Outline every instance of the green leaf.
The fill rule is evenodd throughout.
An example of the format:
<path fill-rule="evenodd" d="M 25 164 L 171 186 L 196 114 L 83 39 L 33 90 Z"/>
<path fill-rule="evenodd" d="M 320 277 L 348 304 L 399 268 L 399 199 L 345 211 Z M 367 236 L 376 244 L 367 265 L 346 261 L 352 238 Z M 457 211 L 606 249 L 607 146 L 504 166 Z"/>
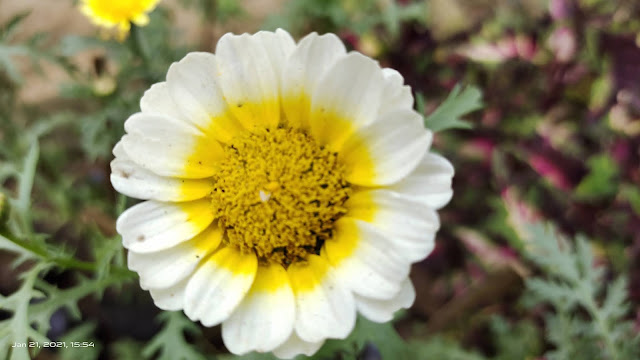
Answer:
<path fill-rule="evenodd" d="M 27 360 L 31 358 L 28 348 L 22 347 L 11 348 L 9 344 L 18 343 L 25 344 L 30 340 L 47 341 L 45 337 L 37 332 L 30 326 L 29 315 L 29 305 L 32 300 L 41 299 L 46 295 L 34 288 L 39 273 L 45 269 L 48 265 L 39 263 L 24 274 L 24 279 L 22 284 L 19 289 L 8 297 L 0 296 L 0 309 L 12 313 L 12 317 L 6 320 L 0 321 L 0 358 L 12 360 Z"/>
<path fill-rule="evenodd" d="M 13 261 L 12 266 L 16 267 L 24 262 L 24 261 L 37 258 L 37 255 L 30 251 L 20 246 L 6 237 L 0 234 L 0 250 L 8 251 L 14 253 L 19 256 Z"/>
<path fill-rule="evenodd" d="M 185 318 L 182 312 L 163 312 L 158 315 L 159 319 L 164 322 L 164 326 L 162 330 L 158 332 L 142 351 L 142 356 L 147 359 L 153 358 L 160 360 L 205 360 L 204 356 L 195 350 L 194 346 L 188 343 L 185 338 L 185 333 L 198 334 L 200 329 L 191 321 Z M 156 353 L 159 356 L 155 357 Z"/>
<path fill-rule="evenodd" d="M 13 60 L 13 57 L 19 55 L 24 55 L 28 54 L 28 49 L 23 46 L 19 46 L 7 45 L 0 43 L 0 70 L 4 70 L 12 81 L 19 84 L 22 83 L 23 78 Z"/>
<path fill-rule="evenodd" d="M 74 360 L 78 359 L 89 360 L 93 360 L 98 359 L 102 348 L 93 335 L 96 327 L 95 322 L 87 322 L 76 327 L 67 332 L 58 340 L 67 343 L 68 347 L 60 349 L 60 360 Z M 88 342 L 93 343 L 94 346 L 82 347 L 74 347 L 69 344 L 72 342 Z"/>
<path fill-rule="evenodd" d="M 109 349 L 109 353 L 112 354 L 114 359 L 123 360 L 140 360 L 142 357 L 141 353 L 141 349 L 143 345 L 139 342 L 129 339 L 123 339 L 110 344 Z"/>
<path fill-rule="evenodd" d="M 341 354 L 343 359 L 355 359 L 364 348 L 368 344 L 374 345 L 380 353 L 382 359 L 410 359 L 406 343 L 397 333 L 391 322 L 380 324 L 368 320 L 363 317 L 359 317 L 352 333 L 344 340 L 329 340 L 312 359 L 335 359 L 337 354 Z"/>
<path fill-rule="evenodd" d="M 23 21 L 27 17 L 30 15 L 31 11 L 27 11 L 16 14 L 10 20 L 5 23 L 0 30 L 0 40 L 6 40 L 10 38 L 16 31 L 18 27 Z"/>
<path fill-rule="evenodd" d="M 534 296 L 538 303 L 541 302 L 550 302 L 559 307 L 562 307 L 567 309 L 571 309 L 576 305 L 577 301 L 575 291 L 571 286 L 561 282 L 549 281 L 538 278 L 527 279 L 526 284 L 527 288 L 530 293 L 529 296 Z"/>
<path fill-rule="evenodd" d="M 589 107 L 592 111 L 596 111 L 604 107 L 611 96 L 613 88 L 613 80 L 609 73 L 605 73 L 598 78 L 592 83 L 589 103 Z"/>
<path fill-rule="evenodd" d="M 554 315 L 548 315 L 545 317 L 546 329 L 546 339 L 556 347 L 552 350 L 547 352 L 543 355 L 550 360 L 583 359 L 587 360 L 591 359 L 596 360 L 595 356 L 599 352 L 595 346 L 596 343 L 584 335 L 588 332 L 589 323 L 567 312 L 561 312 Z"/>
<path fill-rule="evenodd" d="M 417 3 L 404 4 L 400 4 L 394 1 L 387 2 L 381 13 L 382 22 L 393 39 L 398 37 L 402 24 L 405 23 L 416 20 L 420 21 L 424 21 L 426 17 L 426 4 L 421 2 Z"/>
<path fill-rule="evenodd" d="M 566 359 L 570 358 L 589 359 L 630 359 L 640 357 L 639 336 L 633 332 L 633 323 L 625 318 L 628 312 L 626 282 L 621 278 L 615 279 L 611 285 L 604 282 L 604 270 L 602 266 L 596 266 L 593 251 L 587 239 L 579 235 L 573 247 L 571 242 L 557 235 L 554 229 L 537 224 L 531 224 L 527 229 L 528 233 L 524 255 L 546 272 L 546 276 L 526 280 L 527 291 L 524 301 L 533 299 L 533 305 L 551 304 L 555 310 L 546 318 L 547 338 L 556 347 L 544 356 L 550 359 Z M 586 312 L 588 319 L 583 318 Z"/>
<path fill-rule="evenodd" d="M 554 229 L 550 227 L 539 224 L 530 224 L 527 228 L 528 235 L 526 240 L 524 255 L 550 274 L 563 278 L 564 280 L 573 281 L 580 278 L 579 272 L 572 258 L 566 255 L 567 249 L 570 246 L 566 239 L 558 237 L 554 234 Z"/>
<path fill-rule="evenodd" d="M 636 186 L 628 184 L 622 184 L 620 187 L 620 193 L 622 198 L 627 200 L 633 210 L 636 214 L 636 215 L 640 216 L 640 189 Z"/>
<path fill-rule="evenodd" d="M 51 316 L 60 309 L 64 308 L 74 317 L 79 320 L 81 315 L 77 305 L 79 300 L 112 284 L 121 280 L 115 276 L 103 281 L 95 281 L 82 278 L 78 285 L 64 290 L 58 288 L 39 279 L 39 275 L 50 267 L 50 263 L 40 262 L 24 273 L 24 279 L 20 289 L 7 297 L 0 295 L 0 309 L 11 313 L 11 317 L 0 322 L 0 359 L 6 359 L 11 347 L 3 345 L 17 343 L 27 343 L 29 339 L 40 342 L 49 341 L 45 335 L 49 331 Z M 30 355 L 27 348 L 15 348 L 10 353 L 9 359 L 14 360 L 30 359 Z M 37 347 L 31 350 L 38 352 Z"/>
<path fill-rule="evenodd" d="M 413 341 L 409 343 L 410 359 L 441 360 L 488 360 L 484 356 L 472 351 L 465 350 L 456 342 L 446 338 L 437 336 L 431 338 L 427 341 Z M 389 359 L 395 359 L 393 356 Z"/>
<path fill-rule="evenodd" d="M 601 310 L 605 318 L 622 318 L 629 312 L 629 305 L 626 298 L 627 296 L 627 282 L 625 278 L 619 276 L 609 287 L 605 298 L 603 302 Z"/>
<path fill-rule="evenodd" d="M 482 93 L 477 87 L 471 86 L 462 89 L 460 85 L 456 85 L 449 95 L 441 105 L 428 116 L 425 119 L 425 126 L 435 132 L 451 129 L 468 129 L 472 128 L 472 124 L 461 120 L 460 118 L 465 115 L 483 107 L 482 98 Z"/>
<path fill-rule="evenodd" d="M 613 196 L 618 191 L 618 182 L 616 181 L 619 171 L 618 167 L 614 160 L 607 154 L 599 154 L 588 159 L 587 164 L 590 170 L 588 175 L 579 183 L 574 192 L 575 196 L 581 200 L 590 200 Z"/>
<path fill-rule="evenodd" d="M 522 320 L 512 324 L 505 319 L 499 316 L 493 316 L 489 323 L 492 333 L 491 335 L 494 341 L 498 354 L 493 360 L 501 360 L 524 359 L 532 357 L 534 355 L 540 355 L 541 345 L 539 334 L 538 327 L 530 321 L 526 320 Z"/>
<path fill-rule="evenodd" d="M 77 285 L 73 287 L 63 290 L 42 281 L 37 283 L 37 287 L 43 290 L 47 295 L 46 300 L 30 306 L 29 317 L 29 322 L 35 325 L 38 330 L 44 333 L 49 332 L 51 315 L 62 308 L 66 309 L 73 319 L 80 320 L 81 314 L 77 304 L 78 301 L 91 294 L 99 292 L 113 283 L 119 281 L 116 277 L 98 281 L 81 277 Z"/>
<path fill-rule="evenodd" d="M 218 356 L 217 360 L 280 360 L 271 353 L 257 353 L 253 352 L 251 353 L 239 356 L 228 354 L 230 355 L 224 355 Z M 296 357 L 296 359 L 307 358 L 303 355 Z"/>

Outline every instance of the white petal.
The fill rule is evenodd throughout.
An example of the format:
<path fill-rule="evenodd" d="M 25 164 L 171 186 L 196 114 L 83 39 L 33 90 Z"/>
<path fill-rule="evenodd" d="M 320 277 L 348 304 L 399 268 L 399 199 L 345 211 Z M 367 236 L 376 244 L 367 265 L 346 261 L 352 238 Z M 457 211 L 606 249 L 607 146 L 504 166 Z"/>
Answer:
<path fill-rule="evenodd" d="M 285 269 L 279 264 L 267 266 L 259 266 L 255 280 L 249 292 L 227 320 L 222 323 L 222 336 L 225 344 L 229 351 L 237 355 L 245 354 L 252 351 L 263 352 L 270 352 L 285 342 L 291 335 L 293 328 L 295 316 L 295 304 L 294 295 Z"/>
<path fill-rule="evenodd" d="M 309 128 L 310 98 L 312 92 L 329 68 L 333 66 L 337 59 L 346 55 L 346 50 L 343 44 L 335 34 L 327 34 L 319 36 L 315 33 L 311 33 L 301 40 L 289 58 L 282 75 L 282 94 L 284 114 L 290 126 L 305 129 Z"/>
<path fill-rule="evenodd" d="M 129 252 L 128 257 L 128 267 L 139 274 L 141 288 L 146 290 L 152 288 L 166 288 L 171 287 L 191 274 L 203 258 L 209 253 L 214 251 L 218 246 L 222 239 L 223 231 L 215 226 L 211 226 L 192 239 L 181 243 L 168 249 L 151 253 L 144 253 Z"/>
<path fill-rule="evenodd" d="M 184 301 L 186 286 L 190 278 L 186 278 L 176 284 L 168 288 L 156 289 L 150 289 L 149 292 L 156 306 L 163 310 L 174 311 L 184 309 Z"/>
<path fill-rule="evenodd" d="M 414 170 L 403 180 L 388 187 L 388 189 L 414 198 L 424 203 L 433 208 L 438 209 L 447 204 L 451 199 L 453 192 L 451 186 L 454 169 L 450 162 L 441 156 L 433 153 L 427 153 Z"/>
<path fill-rule="evenodd" d="M 385 81 L 385 85 L 383 91 L 383 100 L 380 105 L 379 114 L 383 115 L 388 112 L 402 110 L 409 110 L 413 108 L 413 97 L 409 86 L 404 85 L 404 80 L 401 74 L 394 69 L 384 68 L 383 73 Z"/>
<path fill-rule="evenodd" d="M 127 133 L 139 135 L 143 137 L 159 140 L 164 140 L 169 135 L 176 133 L 182 136 L 192 138 L 204 136 L 204 133 L 194 126 L 163 114 L 149 114 L 140 112 L 132 115 L 125 121 L 124 126 Z"/>
<path fill-rule="evenodd" d="M 209 194 L 211 190 L 211 186 L 210 181 L 198 179 L 182 179 L 163 177 L 143 168 L 132 161 L 125 153 L 121 141 L 114 148 L 114 153 L 120 154 L 111 163 L 111 174 L 110 179 L 113 186 L 118 192 L 128 196 L 140 199 L 151 199 L 161 201 L 187 201 L 202 198 Z"/>
<path fill-rule="evenodd" d="M 355 324 L 356 315 L 353 295 L 340 284 L 326 261 L 322 257 L 315 255 L 310 255 L 306 262 L 299 262 L 291 264 L 287 270 L 296 299 L 296 311 L 295 330 L 299 337 L 308 342 L 320 342 L 328 338 L 345 338 L 352 330 Z"/>
<path fill-rule="evenodd" d="M 396 296 L 388 300 L 377 300 L 355 295 L 356 305 L 360 313 L 368 319 L 375 322 L 381 323 L 391 321 L 395 312 L 402 308 L 409 308 L 415 300 L 415 290 L 410 279 L 407 278 L 402 284 L 401 290 Z"/>
<path fill-rule="evenodd" d="M 310 127 L 310 132 L 316 141 L 337 151 L 348 135 L 361 127 L 372 123 L 377 115 L 384 85 L 384 80 L 381 69 L 375 61 L 359 53 L 352 52 L 338 59 L 312 91 Z"/>
<path fill-rule="evenodd" d="M 152 85 L 148 90 L 146 90 L 140 101 L 141 112 L 147 114 L 163 115 L 187 122 L 191 119 L 184 116 L 174 101 L 168 90 L 168 86 L 166 82 L 161 82 Z"/>
<path fill-rule="evenodd" d="M 229 247 L 225 247 L 219 250 L 199 266 L 190 279 L 186 289 L 184 313 L 193 321 L 199 321 L 205 326 L 215 326 L 228 318 L 248 292 L 254 279 L 257 268 L 257 257 L 253 254 L 244 254 L 235 249 Z"/>
<path fill-rule="evenodd" d="M 161 176 L 191 178 L 200 178 L 209 177 L 215 172 L 214 168 L 216 163 L 223 155 L 222 150 L 218 142 L 191 125 L 175 119 L 164 116 L 139 113 L 131 116 L 125 123 L 125 129 L 129 134 L 124 136 L 121 141 L 123 147 L 129 158 L 137 164 Z"/>
<path fill-rule="evenodd" d="M 190 53 L 178 62 L 171 65 L 167 75 L 167 83 L 168 91 L 178 107 L 183 117 L 200 129 L 220 141 L 228 142 L 236 135 L 244 131 L 241 126 L 229 113 L 229 109 L 219 85 L 219 80 L 216 57 L 209 53 Z"/>
<path fill-rule="evenodd" d="M 340 152 L 341 158 L 346 167 L 346 178 L 349 182 L 364 186 L 387 185 L 396 182 L 405 177 L 414 169 L 429 148 L 432 138 L 432 133 L 424 128 L 421 115 L 412 110 L 402 110 L 387 113 L 370 125 L 355 132 L 346 142 Z"/>
<path fill-rule="evenodd" d="M 282 29 L 278 29 L 274 32 L 266 31 L 260 31 L 254 34 L 253 37 L 257 43 L 261 43 L 267 52 L 270 63 L 275 72 L 277 80 L 280 82 L 282 77 L 282 73 L 290 71 L 284 65 L 296 47 L 295 42 L 289 33 Z M 279 89 L 282 87 L 279 84 Z"/>
<path fill-rule="evenodd" d="M 303 354 L 307 356 L 311 356 L 317 352 L 321 348 L 325 341 L 309 342 L 302 340 L 294 331 L 291 335 L 287 341 L 279 347 L 273 350 L 273 354 L 282 359 L 291 359 L 300 354 Z"/>
<path fill-rule="evenodd" d="M 124 160 L 131 161 L 131 160 L 128 156 L 122 144 L 121 140 L 117 142 L 112 151 L 112 153 L 114 156 L 114 158 L 119 158 Z"/>
<path fill-rule="evenodd" d="M 258 41 L 259 37 L 246 34 L 240 35 L 234 35 L 227 33 L 219 40 L 216 50 L 219 82 L 231 112 L 245 128 L 251 131 L 255 129 L 276 127 L 280 121 L 279 86 L 278 72 L 270 61 L 278 56 L 266 49 L 264 44 Z M 281 35 L 276 38 L 282 39 Z M 277 64 L 281 66 L 285 64 Z"/>
<path fill-rule="evenodd" d="M 388 237 L 369 224 L 359 220 L 345 217 L 336 222 L 334 236 L 325 242 L 324 250 L 340 282 L 357 294 L 375 299 L 390 299 L 399 292 L 401 281 L 408 276 L 410 265 L 409 260 L 401 258 Z"/>
<path fill-rule="evenodd" d="M 122 235 L 124 247 L 132 251 L 143 253 L 153 252 L 169 248 L 194 237 L 211 224 L 214 216 L 208 200 L 199 200 L 181 203 L 164 203 L 150 200 L 131 207 L 121 214 L 116 223 L 117 232 Z"/>
<path fill-rule="evenodd" d="M 371 224 L 378 230 L 382 231 L 392 240 L 391 245 L 395 250 L 410 262 L 416 262 L 422 260 L 433 250 L 435 243 L 435 234 L 440 226 L 438 214 L 434 209 L 410 197 L 384 189 L 357 191 L 351 196 L 345 204 L 348 210 L 348 216 L 365 221 Z"/>

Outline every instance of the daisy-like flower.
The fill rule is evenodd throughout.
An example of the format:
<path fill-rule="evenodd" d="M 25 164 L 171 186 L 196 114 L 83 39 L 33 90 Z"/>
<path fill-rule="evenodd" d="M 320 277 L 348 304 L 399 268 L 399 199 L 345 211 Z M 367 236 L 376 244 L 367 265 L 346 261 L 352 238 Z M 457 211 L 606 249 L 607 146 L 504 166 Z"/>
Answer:
<path fill-rule="evenodd" d="M 145 26 L 149 21 L 148 13 L 154 9 L 161 0 L 82 0 L 80 9 L 94 24 L 109 29 L 117 28 L 119 38 L 124 39 L 130 30 L 131 22 L 139 26 Z"/>
<path fill-rule="evenodd" d="M 423 127 L 421 115 L 414 111 L 412 94 L 397 71 L 381 68 L 377 62 L 357 52 L 348 53 L 337 36 L 310 34 L 297 43 L 284 31 L 222 36 L 214 53 L 192 53 L 170 67 L 165 82 L 153 85 L 141 99 L 141 111 L 125 121 L 126 134 L 114 148 L 111 182 L 119 192 L 145 201 L 126 210 L 118 219 L 117 228 L 129 253 L 128 266 L 139 274 L 141 287 L 149 291 L 158 308 L 183 311 L 189 318 L 206 326 L 222 325 L 222 338 L 231 353 L 272 352 L 282 358 L 315 353 L 326 339 L 344 339 L 353 329 L 357 312 L 374 321 L 388 322 L 396 310 L 412 305 L 416 293 L 408 276 L 411 264 L 425 258 L 432 251 L 439 220 L 436 210 L 451 200 L 452 165 L 442 157 L 428 152 L 433 134 Z"/>

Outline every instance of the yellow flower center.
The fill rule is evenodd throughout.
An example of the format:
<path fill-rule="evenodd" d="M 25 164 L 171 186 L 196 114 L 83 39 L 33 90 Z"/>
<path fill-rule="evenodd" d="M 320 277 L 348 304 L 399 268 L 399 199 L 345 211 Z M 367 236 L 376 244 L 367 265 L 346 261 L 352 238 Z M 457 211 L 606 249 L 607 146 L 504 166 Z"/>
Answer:
<path fill-rule="evenodd" d="M 275 262 L 287 266 L 292 263 L 306 258 L 307 254 L 318 254 L 325 240 L 331 237 L 334 222 L 347 211 L 343 205 L 351 193 L 350 185 L 344 178 L 344 168 L 337 159 L 338 155 L 319 145 L 301 130 L 279 128 L 234 138 L 225 150 L 225 158 L 220 163 L 214 179 L 211 195 L 213 210 L 218 216 L 219 225 L 226 230 L 225 242 L 245 252 L 253 251 L 265 263 Z"/>

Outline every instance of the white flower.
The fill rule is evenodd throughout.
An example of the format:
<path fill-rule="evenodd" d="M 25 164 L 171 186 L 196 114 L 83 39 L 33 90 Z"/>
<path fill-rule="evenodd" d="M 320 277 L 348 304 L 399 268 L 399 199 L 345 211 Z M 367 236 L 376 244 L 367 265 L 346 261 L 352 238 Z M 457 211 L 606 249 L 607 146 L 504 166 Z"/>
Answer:
<path fill-rule="evenodd" d="M 410 266 L 430 254 L 440 222 L 436 210 L 450 201 L 453 168 L 445 158 L 428 152 L 433 134 L 423 127 L 422 117 L 414 111 L 412 94 L 397 71 L 380 68 L 377 62 L 356 52 L 347 53 L 337 36 L 310 34 L 296 44 L 286 31 L 238 35 L 227 34 L 220 39 L 215 53 L 192 53 L 170 67 L 166 81 L 152 86 L 141 99 L 141 112 L 131 116 L 125 123 L 126 134 L 114 149 L 111 182 L 118 191 L 129 196 L 147 200 L 123 212 L 116 225 L 129 252 L 129 267 L 140 275 L 141 288 L 149 290 L 158 308 L 184 311 L 189 318 L 206 326 L 222 325 L 223 341 L 234 354 L 271 351 L 283 358 L 315 353 L 327 338 L 344 339 L 353 329 L 357 311 L 373 321 L 388 322 L 397 309 L 410 307 L 416 294 L 408 277 Z"/>

